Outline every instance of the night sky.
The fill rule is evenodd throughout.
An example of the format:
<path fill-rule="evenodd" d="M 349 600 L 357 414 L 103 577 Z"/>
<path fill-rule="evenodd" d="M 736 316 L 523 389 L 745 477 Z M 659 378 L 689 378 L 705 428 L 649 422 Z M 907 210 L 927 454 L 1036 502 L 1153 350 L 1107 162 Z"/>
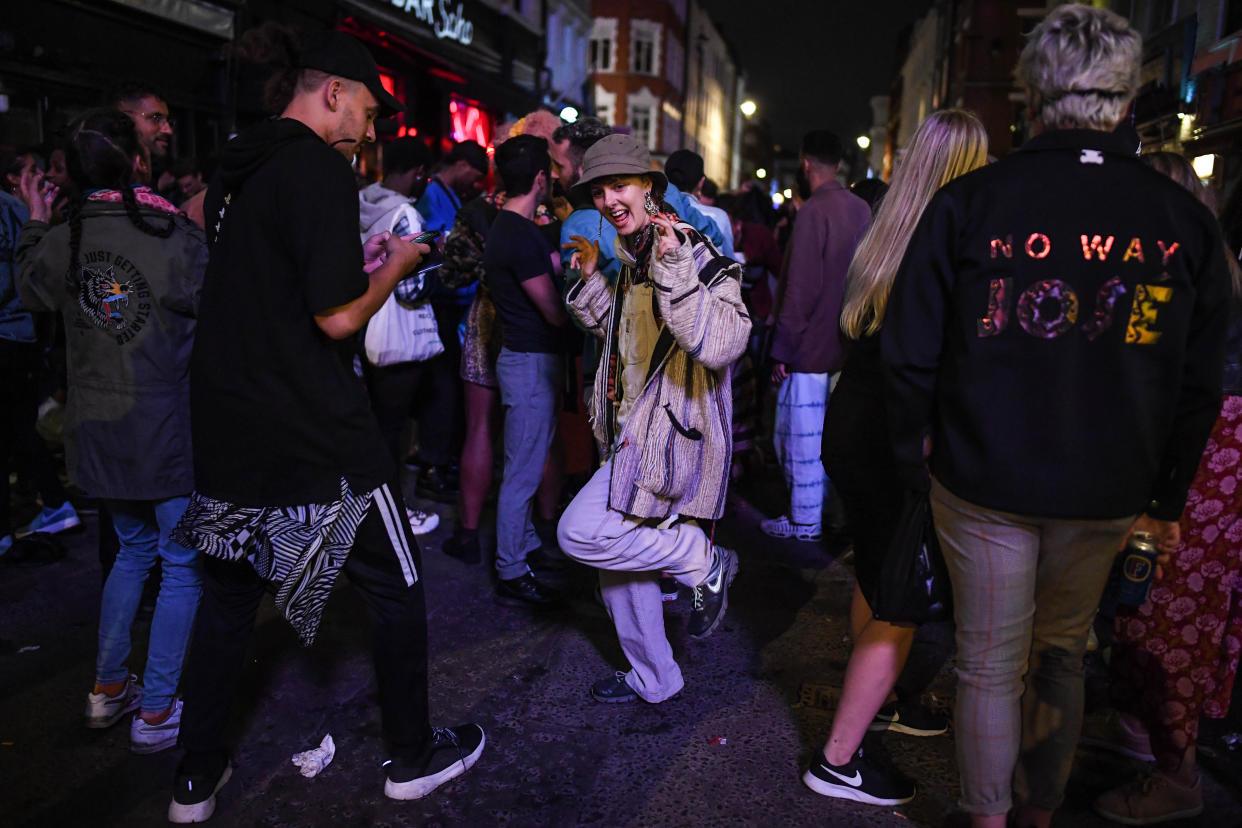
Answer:
<path fill-rule="evenodd" d="M 748 95 L 760 106 L 759 116 L 769 121 L 776 144 L 795 149 L 803 133 L 814 128 L 830 128 L 847 140 L 865 132 L 870 124 L 869 97 L 886 93 L 897 70 L 895 59 L 897 36 L 903 27 L 919 18 L 933 4 L 928 0 L 701 0 L 726 38 L 738 52 L 747 78 Z"/>

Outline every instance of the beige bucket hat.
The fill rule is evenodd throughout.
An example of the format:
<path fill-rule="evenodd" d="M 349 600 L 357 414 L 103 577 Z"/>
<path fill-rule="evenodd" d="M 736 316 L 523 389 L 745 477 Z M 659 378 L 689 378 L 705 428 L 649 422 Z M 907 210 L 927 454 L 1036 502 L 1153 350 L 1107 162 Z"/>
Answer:
<path fill-rule="evenodd" d="M 625 134 L 613 134 L 600 139 L 586 151 L 583 160 L 583 171 L 579 180 L 570 191 L 571 200 L 590 204 L 590 184 L 599 179 L 617 175 L 638 175 L 649 176 L 660 190 L 667 187 L 667 176 L 661 171 L 651 168 L 651 158 L 647 147 L 634 136 Z"/>

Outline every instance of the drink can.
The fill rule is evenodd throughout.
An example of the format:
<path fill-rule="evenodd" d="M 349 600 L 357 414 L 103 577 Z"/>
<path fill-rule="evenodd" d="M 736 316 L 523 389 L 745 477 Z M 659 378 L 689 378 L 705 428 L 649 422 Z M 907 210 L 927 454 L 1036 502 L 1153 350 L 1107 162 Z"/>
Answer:
<path fill-rule="evenodd" d="M 1134 532 L 1124 550 L 1119 588 L 1117 594 L 1118 603 L 1136 608 L 1146 602 L 1155 570 L 1158 548 L 1155 536 L 1146 532 Z"/>

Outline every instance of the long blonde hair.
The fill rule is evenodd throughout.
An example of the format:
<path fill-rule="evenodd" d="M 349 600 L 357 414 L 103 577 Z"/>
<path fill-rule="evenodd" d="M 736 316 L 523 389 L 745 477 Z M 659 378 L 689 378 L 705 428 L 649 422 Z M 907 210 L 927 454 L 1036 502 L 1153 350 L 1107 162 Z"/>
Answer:
<path fill-rule="evenodd" d="M 893 281 L 914 230 L 927 204 L 938 189 L 951 180 L 984 164 L 987 159 L 987 135 L 982 123 L 972 114 L 963 110 L 951 109 L 933 113 L 920 125 L 867 233 L 863 237 L 848 270 L 840 327 L 851 340 L 874 334 L 880 330 Z"/>

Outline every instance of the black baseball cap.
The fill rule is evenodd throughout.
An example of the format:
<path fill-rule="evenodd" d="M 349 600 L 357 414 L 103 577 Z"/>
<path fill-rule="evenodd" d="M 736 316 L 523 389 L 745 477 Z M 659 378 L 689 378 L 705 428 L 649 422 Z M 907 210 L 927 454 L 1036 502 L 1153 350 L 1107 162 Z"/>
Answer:
<path fill-rule="evenodd" d="M 364 84 L 380 104 L 380 117 L 388 117 L 406 110 L 404 105 L 383 87 L 375 60 L 365 45 L 357 39 L 343 32 L 328 30 L 318 32 L 307 37 L 298 59 L 299 68 L 318 70 Z"/>

